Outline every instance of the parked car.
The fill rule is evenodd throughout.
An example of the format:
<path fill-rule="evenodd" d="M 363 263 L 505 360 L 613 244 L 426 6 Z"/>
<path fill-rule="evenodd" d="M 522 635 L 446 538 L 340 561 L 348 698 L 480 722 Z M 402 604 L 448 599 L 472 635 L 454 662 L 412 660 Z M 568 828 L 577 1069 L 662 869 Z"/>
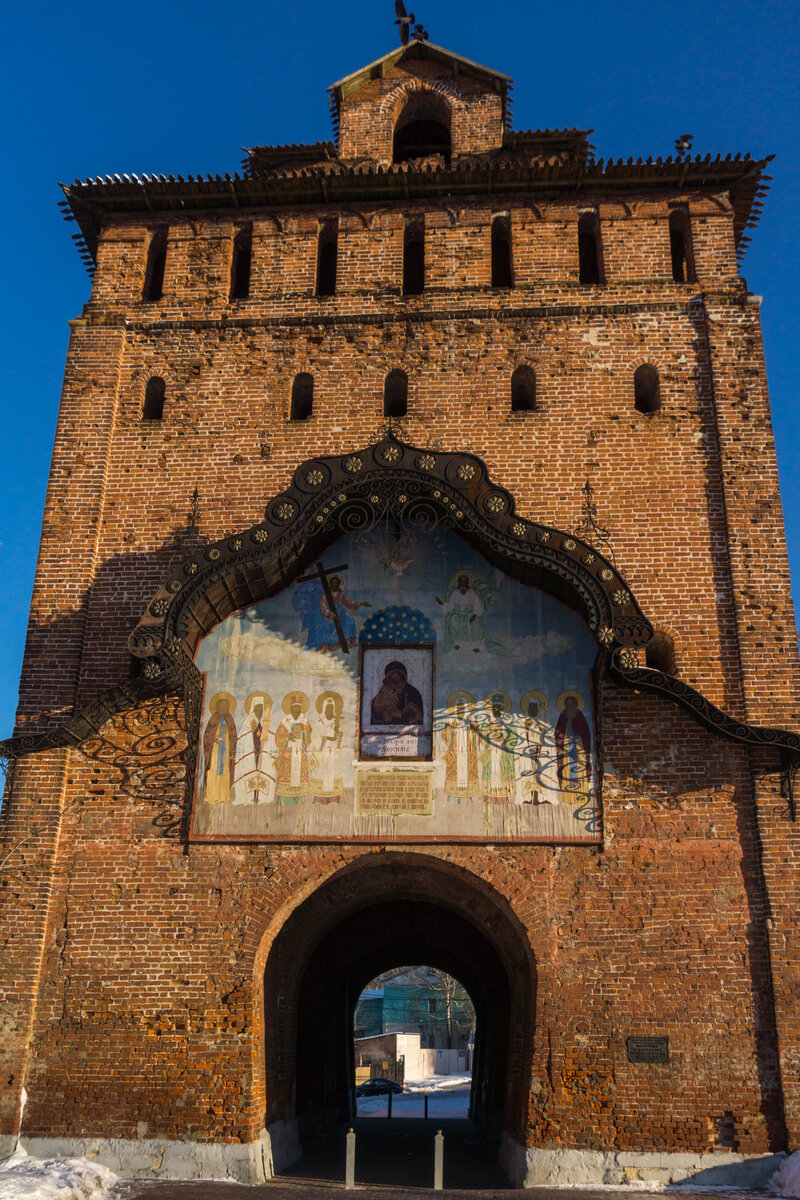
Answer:
<path fill-rule="evenodd" d="M 392 1080 L 384 1078 L 371 1078 L 356 1087 L 356 1097 L 363 1097 L 375 1096 L 402 1093 L 404 1089 L 402 1084 Z"/>

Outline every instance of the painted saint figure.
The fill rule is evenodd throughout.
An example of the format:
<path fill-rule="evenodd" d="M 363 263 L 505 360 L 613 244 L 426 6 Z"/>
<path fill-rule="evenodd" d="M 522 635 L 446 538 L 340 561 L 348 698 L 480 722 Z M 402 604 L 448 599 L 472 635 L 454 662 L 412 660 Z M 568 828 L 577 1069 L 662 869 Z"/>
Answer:
<path fill-rule="evenodd" d="M 297 586 L 292 601 L 293 607 L 300 616 L 302 625 L 307 635 L 305 650 L 337 651 L 342 648 L 333 618 L 334 614 L 329 604 L 321 582 L 314 580 Z M 332 573 L 327 580 L 341 625 L 343 637 L 349 647 L 357 646 L 356 625 L 352 613 L 364 608 L 373 607 L 369 601 L 353 601 L 345 592 L 341 576 Z"/>
<path fill-rule="evenodd" d="M 311 768 L 311 786 L 314 802 L 322 804 L 340 803 L 343 788 L 341 747 L 343 736 L 342 722 L 343 698 L 338 692 L 328 691 L 317 696 L 315 704 L 318 715 L 313 728 Z"/>
<path fill-rule="evenodd" d="M 203 798 L 210 804 L 228 803 L 233 796 L 234 769 L 237 740 L 237 729 L 232 715 L 236 707 L 236 701 L 230 693 L 221 692 L 213 696 L 209 705 L 211 713 L 203 735 L 201 761 Z"/>
<path fill-rule="evenodd" d="M 459 572 L 449 583 L 445 591 L 445 601 L 435 595 L 435 602 L 442 607 L 445 617 L 444 637 L 442 647 L 443 652 L 465 650 L 502 655 L 507 653 L 505 647 L 489 635 L 486 628 L 485 614 L 492 601 L 494 586 L 488 578 L 478 573 Z"/>
<path fill-rule="evenodd" d="M 275 779 L 274 756 L 271 743 L 271 722 L 272 698 L 264 692 L 255 692 L 246 698 L 244 706 L 247 718 L 238 739 L 235 769 L 235 805 L 264 802 L 272 802 L 275 797 Z"/>
<path fill-rule="evenodd" d="M 557 773 L 561 797 L 564 802 L 573 803 L 576 797 L 587 796 L 591 788 L 591 736 L 590 729 L 582 710 L 584 702 L 580 693 L 566 692 L 558 698 L 558 707 L 562 709 L 555 728 L 555 738 L 557 754 Z"/>
<path fill-rule="evenodd" d="M 478 754 L 479 732 L 472 716 L 474 698 L 469 692 L 455 692 L 448 698 L 448 709 L 453 715 L 442 730 L 443 758 L 446 773 L 444 789 L 448 799 L 460 803 L 473 799 L 479 792 Z"/>
<path fill-rule="evenodd" d="M 386 665 L 384 672 L 384 680 L 371 702 L 370 725 L 422 725 L 424 720 L 423 703 L 422 697 L 418 689 L 408 682 L 408 670 L 402 661 L 392 661 Z"/>
<path fill-rule="evenodd" d="M 277 752 L 275 760 L 276 778 L 276 798 L 278 803 L 295 804 L 307 799 L 309 780 L 309 749 L 312 733 L 310 724 L 306 716 L 309 706 L 308 696 L 302 691 L 293 691 L 284 696 L 282 707 L 285 716 L 276 728 L 275 741 Z"/>
<path fill-rule="evenodd" d="M 518 803 L 536 806 L 544 804 L 558 805 L 560 801 L 559 787 L 555 772 L 555 744 L 552 726 L 545 720 L 548 704 L 547 697 L 540 691 L 528 691 L 521 698 L 521 711 L 526 714 L 518 723 L 519 742 L 517 759 L 520 773 L 518 796 Z"/>
<path fill-rule="evenodd" d="M 498 691 L 487 696 L 485 704 L 490 714 L 480 727 L 482 742 L 480 757 L 482 770 L 481 787 L 484 802 L 492 804 L 513 803 L 516 793 L 515 749 L 518 739 L 517 734 L 508 716 L 512 702 L 506 692 Z"/>

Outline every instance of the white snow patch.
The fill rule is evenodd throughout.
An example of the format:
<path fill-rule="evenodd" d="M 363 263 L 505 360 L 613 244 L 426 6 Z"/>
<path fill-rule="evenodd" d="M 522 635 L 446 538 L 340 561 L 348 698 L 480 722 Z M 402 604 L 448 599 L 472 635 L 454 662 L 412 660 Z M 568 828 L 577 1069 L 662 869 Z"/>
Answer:
<path fill-rule="evenodd" d="M 800 1151 L 796 1151 L 787 1157 L 776 1174 L 771 1178 L 769 1186 L 771 1191 L 786 1197 L 800 1198 Z"/>
<path fill-rule="evenodd" d="M 43 1160 L 29 1157 L 19 1145 L 14 1153 L 0 1165 L 0 1200 L 104 1200 L 119 1179 L 109 1168 L 83 1158 L 57 1158 Z"/>
<path fill-rule="evenodd" d="M 410 1079 L 405 1082 L 404 1089 L 405 1093 L 429 1093 L 447 1091 L 458 1089 L 469 1088 L 472 1077 L 468 1074 L 454 1075 L 436 1075 L 417 1080 Z"/>
<path fill-rule="evenodd" d="M 469 1088 L 462 1083 L 459 1087 L 444 1088 L 440 1086 L 428 1088 L 421 1082 L 412 1089 L 407 1085 L 403 1093 L 392 1096 L 392 1117 L 424 1118 L 424 1095 L 429 1092 L 428 1118 L 467 1118 L 469 1104 Z M 388 1113 L 388 1098 L 384 1096 L 357 1098 L 357 1116 L 362 1117 L 386 1117 Z M 458 1077 L 450 1076 L 436 1079 L 448 1078 L 452 1081 Z"/>

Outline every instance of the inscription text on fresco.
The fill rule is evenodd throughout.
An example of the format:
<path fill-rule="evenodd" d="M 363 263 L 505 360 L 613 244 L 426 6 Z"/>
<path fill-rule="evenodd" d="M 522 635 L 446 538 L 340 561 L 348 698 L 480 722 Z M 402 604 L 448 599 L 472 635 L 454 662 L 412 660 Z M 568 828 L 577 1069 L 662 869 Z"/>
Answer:
<path fill-rule="evenodd" d="M 357 770 L 355 784 L 356 812 L 360 814 L 411 814 L 419 816 L 433 816 L 433 778 L 430 772 L 397 769 L 393 770 Z"/>

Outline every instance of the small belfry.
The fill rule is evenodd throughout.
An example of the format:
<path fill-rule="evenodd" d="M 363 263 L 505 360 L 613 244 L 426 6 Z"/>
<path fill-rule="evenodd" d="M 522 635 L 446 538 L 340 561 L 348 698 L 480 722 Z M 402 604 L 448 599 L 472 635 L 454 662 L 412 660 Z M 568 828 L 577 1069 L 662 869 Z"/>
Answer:
<path fill-rule="evenodd" d="M 588 129 L 514 130 L 509 76 L 431 42 L 424 27 L 395 0 L 399 45 L 329 86 L 332 134 L 313 143 L 252 146 L 238 175 L 96 177 L 64 186 L 63 206 L 92 272 L 91 296 L 72 329 L 15 729 L 1 746 L 11 765 L 3 819 L 0 880 L 11 889 L 0 935 L 0 1153 L 20 1142 L 31 1155 L 91 1153 L 120 1174 L 261 1181 L 297 1162 L 321 1130 L 345 1130 L 357 1119 L 354 1003 L 370 980 L 413 963 L 439 965 L 462 984 L 476 1011 L 469 1136 L 515 1186 L 560 1183 L 641 1179 L 760 1186 L 800 1139 L 796 808 L 798 660 L 758 311 L 739 268 L 769 181 L 769 157 L 694 154 L 687 134 L 669 159 L 598 159 Z"/>

